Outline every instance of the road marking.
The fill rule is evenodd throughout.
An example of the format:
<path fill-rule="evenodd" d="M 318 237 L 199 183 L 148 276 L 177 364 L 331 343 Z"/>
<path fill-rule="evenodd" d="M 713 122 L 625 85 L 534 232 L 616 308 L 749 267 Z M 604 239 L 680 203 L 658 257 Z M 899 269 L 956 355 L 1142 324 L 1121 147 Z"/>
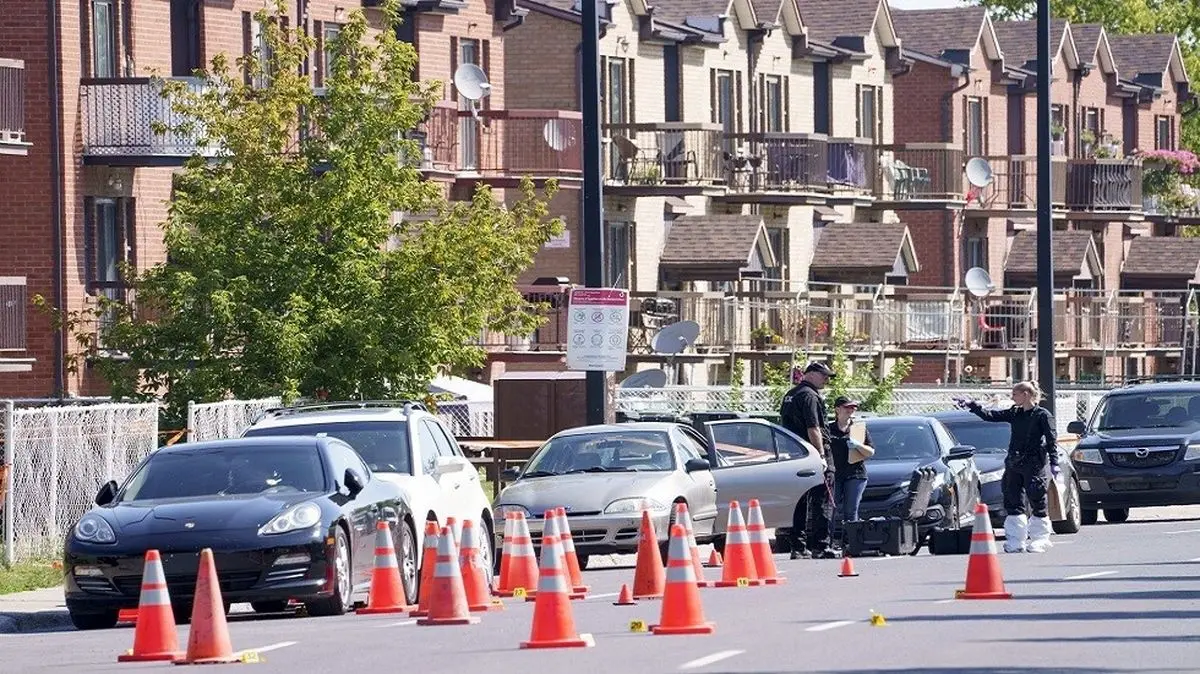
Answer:
<path fill-rule="evenodd" d="M 825 631 L 845 626 L 854 624 L 859 621 L 847 620 L 837 621 L 822 624 L 810 627 L 804 631 L 817 632 Z"/>
<path fill-rule="evenodd" d="M 1102 571 L 1071 576 L 1061 579 L 1065 581 L 1081 580 L 1094 578 L 1116 574 L 1118 572 L 1114 570 Z"/>
<path fill-rule="evenodd" d="M 1196 558 L 1188 560 L 1189 564 L 1190 563 L 1200 562 L 1200 557 L 1199 557 L 1197 558 Z"/>
<path fill-rule="evenodd" d="M 702 667 L 736 656 L 745 652 L 744 650 L 727 650 L 718 652 L 687 662 L 680 666 L 680 669 L 692 669 Z"/>
<path fill-rule="evenodd" d="M 381 628 L 386 628 L 402 626 L 412 625 L 416 624 L 417 620 L 415 619 L 410 620 L 395 622 L 383 625 L 377 626 Z"/>
<path fill-rule="evenodd" d="M 1200 532 L 1200 529 L 1189 529 L 1187 530 L 1182 530 L 1163 532 L 1167 535 L 1171 535 L 1190 533 L 1195 533 Z"/>
<path fill-rule="evenodd" d="M 613 597 L 619 596 L 619 592 L 614 592 L 610 593 L 592 594 L 587 596 L 587 599 L 595 599 Z"/>
<path fill-rule="evenodd" d="M 939 604 L 945 604 L 952 603 L 956 601 L 957 600 L 952 598 L 950 599 L 945 599 L 937 600 L 932 603 Z"/>
<path fill-rule="evenodd" d="M 293 641 L 284 641 L 257 648 L 248 649 L 238 654 L 253 653 L 259 654 L 276 650 L 295 645 L 299 642 Z"/>

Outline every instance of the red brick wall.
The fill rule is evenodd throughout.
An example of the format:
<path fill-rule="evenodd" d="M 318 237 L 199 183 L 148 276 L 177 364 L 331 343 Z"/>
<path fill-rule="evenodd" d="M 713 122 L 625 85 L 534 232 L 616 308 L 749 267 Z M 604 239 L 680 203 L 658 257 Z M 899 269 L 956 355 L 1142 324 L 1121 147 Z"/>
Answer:
<path fill-rule="evenodd" d="M 955 280 L 959 275 L 960 247 L 957 234 L 953 240 L 948 240 L 951 230 L 947 220 L 957 223 L 954 215 L 947 212 L 929 210 L 931 211 L 912 211 L 902 214 L 902 220 L 909 228 L 921 270 L 909 278 L 909 284 L 914 286 L 933 287 L 953 286 Z"/>
<path fill-rule="evenodd" d="M 956 87 L 961 80 L 952 77 L 948 68 L 918 61 L 908 73 L 893 80 L 896 112 L 895 119 L 894 139 L 897 144 L 925 142 L 942 142 L 943 98 L 948 91 Z"/>
<path fill-rule="evenodd" d="M 944 380 L 946 365 L 945 357 L 941 355 L 913 355 L 912 369 L 905 381 L 906 384 L 932 384 L 940 380 Z"/>
<path fill-rule="evenodd" d="M 508 96 L 518 108 L 580 110 L 577 82 L 576 55 L 581 36 L 579 24 L 531 11 L 522 26 L 506 35 L 504 45 L 506 57 L 506 86 Z"/>

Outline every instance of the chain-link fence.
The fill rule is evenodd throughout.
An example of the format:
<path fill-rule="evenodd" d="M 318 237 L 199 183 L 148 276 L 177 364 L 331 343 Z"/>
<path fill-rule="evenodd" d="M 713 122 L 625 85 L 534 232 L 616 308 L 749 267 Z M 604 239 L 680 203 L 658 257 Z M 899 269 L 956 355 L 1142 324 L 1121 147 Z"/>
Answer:
<path fill-rule="evenodd" d="M 447 401 L 437 403 L 435 413 L 456 438 L 461 437 L 491 437 L 493 433 L 494 413 L 494 404 L 490 401 Z"/>
<path fill-rule="evenodd" d="M 265 398 L 252 400 L 228 400 L 211 403 L 198 403 L 189 402 L 187 424 L 189 442 L 198 442 L 239 437 L 254 421 L 259 414 L 272 407 L 281 406 L 280 398 Z"/>
<path fill-rule="evenodd" d="M 107 480 L 123 480 L 142 458 L 157 448 L 159 406 L 155 404 L 122 404 L 76 405 L 18 408 L 10 401 L 3 406 L 4 463 L 8 473 L 8 482 L 3 511 L 5 559 L 10 563 L 47 556 L 59 556 L 65 535 L 76 520 L 91 507 L 97 490 Z"/>

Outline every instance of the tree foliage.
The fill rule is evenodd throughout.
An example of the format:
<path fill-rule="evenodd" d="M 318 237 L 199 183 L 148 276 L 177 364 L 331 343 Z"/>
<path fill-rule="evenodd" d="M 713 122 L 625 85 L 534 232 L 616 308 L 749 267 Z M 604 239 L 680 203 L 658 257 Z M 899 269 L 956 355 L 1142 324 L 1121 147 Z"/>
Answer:
<path fill-rule="evenodd" d="M 1064 18 L 1073 23 L 1099 23 L 1111 34 L 1137 34 L 1163 32 L 1178 35 L 1189 77 L 1193 78 L 1200 74 L 1200 3 L 1195 0 L 1051 0 L 1051 10 L 1054 16 Z M 1035 18 L 1038 0 L 979 0 L 979 3 L 991 9 L 994 17 L 1002 20 Z M 1181 139 L 1183 146 L 1196 150 L 1200 149 L 1200 118 L 1193 114 L 1184 120 Z"/>
<path fill-rule="evenodd" d="M 301 67 L 315 40 L 275 19 L 287 12 L 278 0 L 270 11 L 259 11 L 269 55 L 230 61 L 220 54 L 200 76 L 205 87 L 187 89 L 179 81 L 164 84 L 179 117 L 193 121 L 169 132 L 196 134 L 219 154 L 215 160 L 192 159 L 178 176 L 163 233 L 169 260 L 139 273 L 128 271 L 135 301 L 121 306 L 102 301 L 89 311 L 111 317 L 102 339 L 105 354 L 121 353 L 122 359 L 100 358 L 97 364 L 119 396 L 145 398 L 161 395 L 178 410 L 189 399 L 324 396 L 335 398 L 421 396 L 438 366 L 465 367 L 480 365 L 484 352 L 474 343 L 484 329 L 527 335 L 541 320 L 514 285 L 544 242 L 561 231 L 562 222 L 548 218 L 547 202 L 558 187 L 551 181 L 540 195 L 529 180 L 522 181 L 520 198 L 506 206 L 482 185 L 468 202 L 448 202 L 439 188 L 403 157 L 417 155 L 418 145 L 404 135 L 422 121 L 441 92 L 441 83 L 413 81 L 416 53 L 393 30 L 399 18 L 394 1 L 382 6 L 383 25 L 370 27 L 361 11 L 354 11 L 330 47 L 336 55 L 323 92 L 316 91 Z M 400 221 L 397 212 L 434 214 L 422 224 Z M 60 313 L 60 319 L 86 329 L 89 319 Z"/>

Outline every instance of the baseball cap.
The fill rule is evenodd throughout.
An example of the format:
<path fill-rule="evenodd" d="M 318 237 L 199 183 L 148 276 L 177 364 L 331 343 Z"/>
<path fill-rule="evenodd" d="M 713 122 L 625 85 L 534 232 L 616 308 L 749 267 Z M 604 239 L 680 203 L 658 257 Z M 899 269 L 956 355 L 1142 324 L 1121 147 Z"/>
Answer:
<path fill-rule="evenodd" d="M 860 404 L 860 402 L 852 399 L 844 395 L 841 395 L 836 398 L 834 402 L 834 408 L 845 406 L 857 408 Z"/>
<path fill-rule="evenodd" d="M 825 375 L 832 378 L 836 376 L 836 374 L 829 366 L 822 362 L 818 361 L 814 361 L 805 368 L 805 373 L 809 373 L 814 372 Z"/>

